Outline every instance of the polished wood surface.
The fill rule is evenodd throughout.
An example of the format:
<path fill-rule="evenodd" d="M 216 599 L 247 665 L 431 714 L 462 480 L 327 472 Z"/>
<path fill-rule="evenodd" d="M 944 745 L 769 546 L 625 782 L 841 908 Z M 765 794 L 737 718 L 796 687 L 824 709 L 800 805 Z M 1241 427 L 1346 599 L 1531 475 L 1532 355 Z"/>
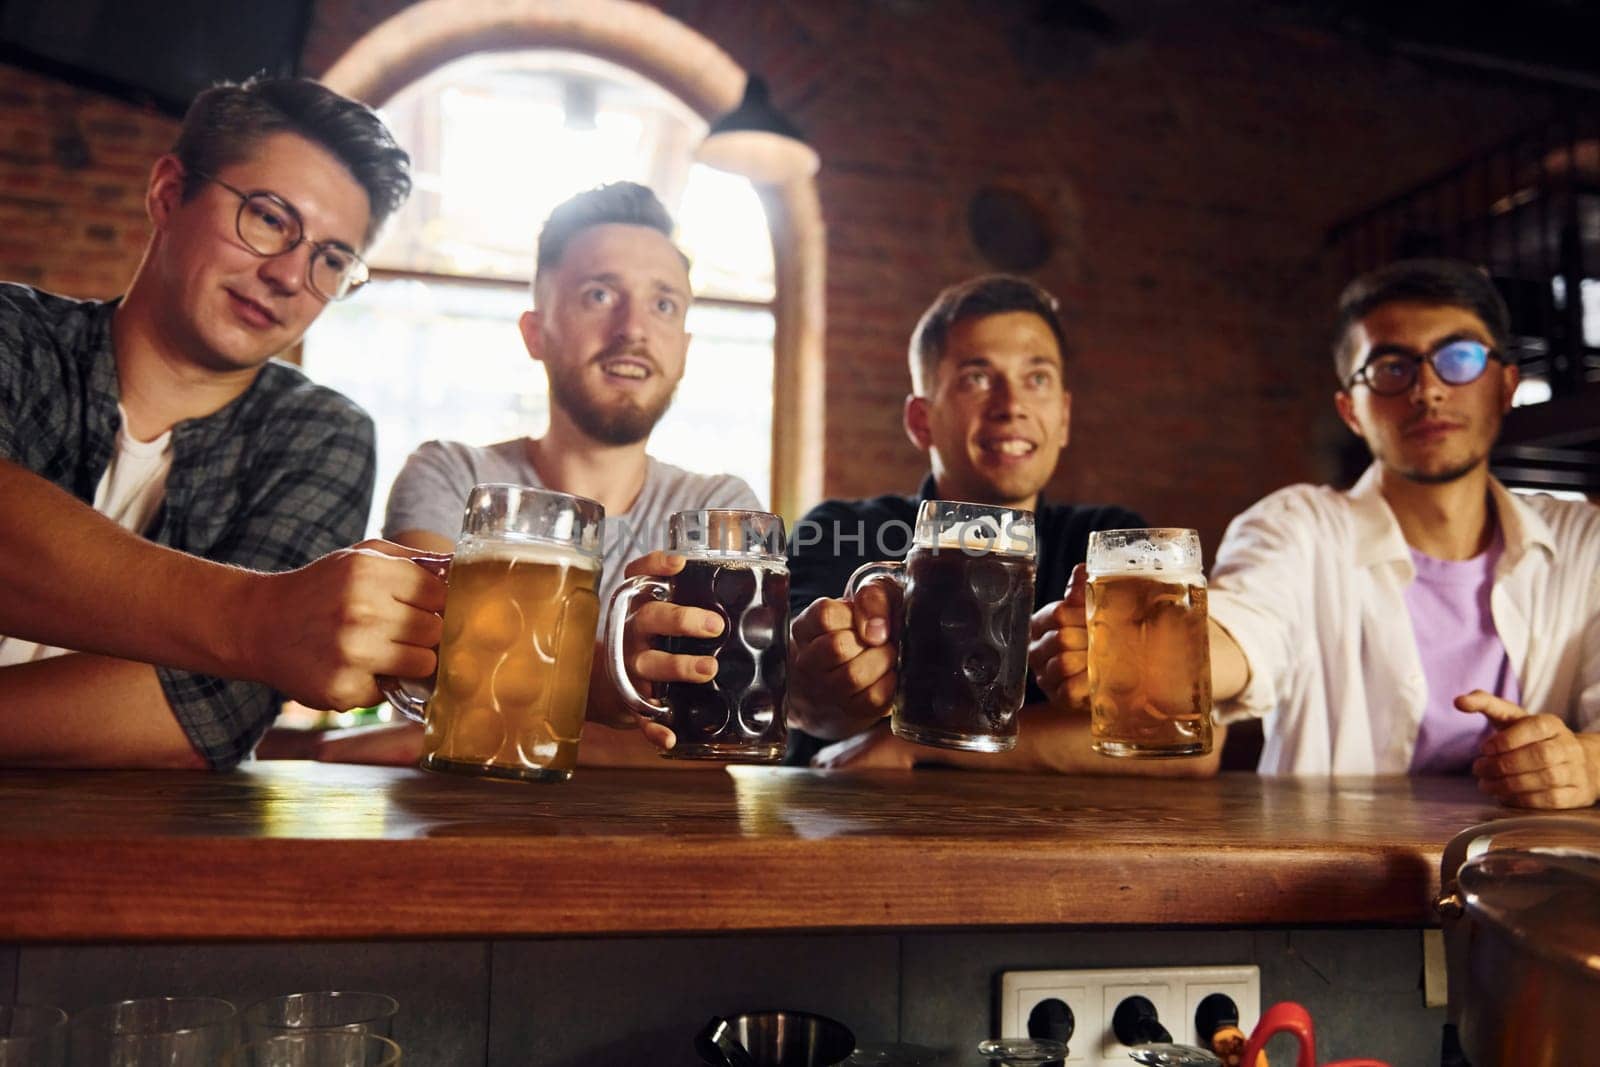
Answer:
<path fill-rule="evenodd" d="M 1458 829 L 1509 814 L 1481 797 L 1470 780 L 1392 778 L 1277 780 L 1228 773 L 1213 781 L 1059 778 L 928 770 L 844 775 L 775 768 L 739 768 L 696 774 L 583 769 L 566 785 L 520 785 L 378 767 L 262 761 L 233 773 L 0 771 L 0 943 L 73 940 L 474 937 L 624 933 L 1066 925 L 1429 924 L 1441 849 Z"/>

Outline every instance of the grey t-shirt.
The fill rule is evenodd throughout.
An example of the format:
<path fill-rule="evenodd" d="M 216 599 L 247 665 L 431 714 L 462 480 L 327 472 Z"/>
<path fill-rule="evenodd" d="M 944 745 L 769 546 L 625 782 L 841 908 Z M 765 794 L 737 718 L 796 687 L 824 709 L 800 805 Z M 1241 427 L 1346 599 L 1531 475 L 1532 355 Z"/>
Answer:
<path fill-rule="evenodd" d="M 527 437 L 484 446 L 445 441 L 427 441 L 409 456 L 389 495 L 383 531 L 386 538 L 408 530 L 426 530 L 453 541 L 459 534 L 463 508 L 472 486 L 482 483 L 507 483 L 538 487 L 543 485 L 528 455 Z M 602 606 L 608 604 L 628 562 L 653 550 L 666 547 L 667 520 L 673 512 L 702 508 L 762 509 L 762 505 L 746 482 L 734 475 L 701 475 L 650 458 L 641 492 L 628 512 L 606 516 L 603 532 L 604 563 L 600 593 Z"/>

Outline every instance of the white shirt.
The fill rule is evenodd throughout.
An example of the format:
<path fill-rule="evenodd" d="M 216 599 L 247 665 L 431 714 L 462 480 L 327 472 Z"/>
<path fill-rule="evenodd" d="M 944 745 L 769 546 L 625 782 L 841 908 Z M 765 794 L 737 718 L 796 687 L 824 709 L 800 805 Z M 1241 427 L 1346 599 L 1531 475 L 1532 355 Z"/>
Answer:
<path fill-rule="evenodd" d="M 1259 768 L 1265 774 L 1405 774 L 1409 767 L 1427 699 L 1427 685 L 1403 591 L 1415 576 L 1407 542 L 1380 492 L 1376 465 L 1347 493 L 1304 484 L 1273 493 L 1231 522 L 1219 549 L 1210 584 L 1210 614 L 1238 643 L 1250 666 L 1250 681 L 1237 698 L 1217 707 L 1222 722 L 1262 716 L 1265 743 Z M 1576 731 L 1600 732 L 1600 507 L 1542 496 L 1516 497 L 1491 478 L 1491 493 L 1505 543 L 1489 600 L 1493 622 L 1520 681 L 1524 709 L 1558 716 Z"/>
<path fill-rule="evenodd" d="M 139 441 L 128 432 L 126 411 L 119 405 L 121 420 L 112 457 L 96 491 L 94 509 L 132 532 L 142 534 L 154 519 L 164 499 L 165 482 L 171 468 L 173 457 L 171 428 L 151 441 Z"/>
<path fill-rule="evenodd" d="M 96 489 L 93 508 L 128 530 L 141 535 L 154 519 L 164 499 L 165 482 L 173 460 L 172 433 L 170 429 L 151 441 L 139 441 L 128 432 L 126 411 L 118 404 L 121 420 L 112 457 Z M 66 653 L 66 649 L 0 636 L 0 667 L 45 659 Z"/>

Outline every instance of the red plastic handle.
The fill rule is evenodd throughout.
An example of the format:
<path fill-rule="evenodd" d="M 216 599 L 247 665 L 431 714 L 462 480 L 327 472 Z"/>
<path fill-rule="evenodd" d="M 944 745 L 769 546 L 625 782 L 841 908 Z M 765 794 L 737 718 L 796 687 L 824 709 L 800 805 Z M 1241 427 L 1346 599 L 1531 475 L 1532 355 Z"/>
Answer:
<path fill-rule="evenodd" d="M 1265 1012 L 1246 1043 L 1241 1060 L 1241 1067 L 1258 1067 L 1262 1051 L 1269 1038 L 1278 1033 L 1287 1031 L 1295 1035 L 1299 1043 L 1299 1051 L 1295 1067 L 1315 1067 L 1315 1043 L 1311 1018 L 1304 1007 L 1294 1002 L 1279 1002 Z"/>
<path fill-rule="evenodd" d="M 1261 1067 L 1265 1058 L 1262 1052 L 1268 1040 L 1277 1033 L 1288 1032 L 1294 1034 L 1300 1044 L 1296 1067 L 1316 1067 L 1315 1042 L 1311 1017 L 1304 1007 L 1294 1002 L 1279 1002 L 1264 1013 L 1245 1045 L 1241 1060 L 1241 1067 Z M 1324 1065 L 1324 1067 L 1390 1067 L 1386 1062 L 1362 1058 L 1342 1060 Z"/>

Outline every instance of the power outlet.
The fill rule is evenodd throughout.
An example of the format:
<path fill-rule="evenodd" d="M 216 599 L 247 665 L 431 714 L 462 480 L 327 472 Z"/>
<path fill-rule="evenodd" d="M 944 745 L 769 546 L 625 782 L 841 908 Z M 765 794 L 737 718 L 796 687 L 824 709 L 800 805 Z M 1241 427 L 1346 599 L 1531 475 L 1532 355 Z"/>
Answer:
<path fill-rule="evenodd" d="M 1201 1041 L 1195 1027 L 1195 1013 L 1202 999 L 1212 993 L 1224 993 L 1232 999 L 1240 1012 L 1240 1027 L 1247 1035 L 1254 1028 L 1260 1013 L 1259 967 L 1232 966 L 1004 972 L 1001 977 L 999 1037 L 1027 1037 L 1027 1019 L 1037 1003 L 1055 997 L 1067 1003 L 1076 1019 L 1066 1064 L 1073 1067 L 1123 1067 L 1131 1062 L 1128 1048 L 1117 1041 L 1111 1027 L 1113 1013 L 1123 998 L 1141 994 L 1154 1004 L 1160 1020 L 1178 1043 L 1197 1044 Z"/>

